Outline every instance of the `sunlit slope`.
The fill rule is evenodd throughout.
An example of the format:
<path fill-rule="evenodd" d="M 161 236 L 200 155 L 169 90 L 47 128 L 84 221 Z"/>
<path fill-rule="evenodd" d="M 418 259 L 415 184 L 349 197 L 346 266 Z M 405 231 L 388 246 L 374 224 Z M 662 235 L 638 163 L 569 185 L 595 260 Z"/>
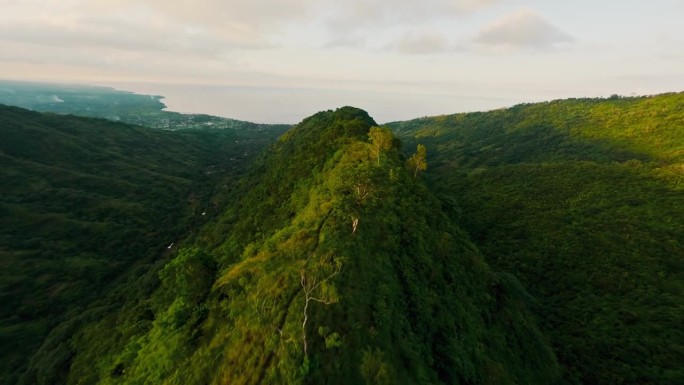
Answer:
<path fill-rule="evenodd" d="M 680 324 L 684 314 L 684 93 L 637 98 L 581 99 L 518 106 L 504 110 L 420 119 L 391 125 L 407 143 L 428 143 L 432 168 L 432 186 L 444 200 L 461 209 L 457 216 L 489 263 L 497 269 L 514 273 L 541 303 L 537 309 L 568 379 L 590 384 L 640 383 L 667 384 L 683 383 L 684 335 Z"/>

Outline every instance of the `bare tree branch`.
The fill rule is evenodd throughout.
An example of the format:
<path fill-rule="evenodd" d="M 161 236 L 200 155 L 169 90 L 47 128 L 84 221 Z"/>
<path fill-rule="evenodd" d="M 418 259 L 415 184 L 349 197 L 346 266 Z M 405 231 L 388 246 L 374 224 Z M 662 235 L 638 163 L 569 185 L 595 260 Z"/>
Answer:
<path fill-rule="evenodd" d="M 304 268 L 300 269 L 300 281 L 305 297 L 305 301 L 303 313 L 302 332 L 302 338 L 305 357 L 306 355 L 308 358 L 308 346 L 306 328 L 308 320 L 308 311 L 309 303 L 312 301 L 328 305 L 337 302 L 337 299 L 333 297 L 323 298 L 314 297 L 313 294 L 320 286 L 334 277 L 339 273 L 341 267 L 338 263 L 330 274 L 321 280 L 319 281 L 317 276 L 315 275 L 311 278 L 307 278 Z"/>

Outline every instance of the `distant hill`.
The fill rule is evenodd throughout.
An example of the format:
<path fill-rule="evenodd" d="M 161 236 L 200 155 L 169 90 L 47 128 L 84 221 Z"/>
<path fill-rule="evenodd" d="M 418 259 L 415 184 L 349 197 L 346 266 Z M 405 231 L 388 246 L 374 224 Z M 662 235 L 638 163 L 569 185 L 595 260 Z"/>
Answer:
<path fill-rule="evenodd" d="M 566 379 L 589 384 L 684 384 L 684 329 L 680 326 L 684 316 L 684 92 L 647 97 L 598 99 L 574 99 L 524 105 L 488 112 L 450 115 L 389 124 L 410 151 L 418 142 L 427 145 L 432 187 L 442 199 L 458 209 L 457 218 L 494 268 L 515 274 L 539 301 L 537 309 L 543 330 L 548 333 L 561 364 L 566 368 Z"/>
<path fill-rule="evenodd" d="M 0 104 L 15 106 L 42 112 L 104 118 L 110 120 L 168 130 L 197 129 L 213 129 L 274 131 L 281 135 L 290 125 L 260 124 L 202 114 L 183 114 L 164 110 L 167 106 L 162 102 L 163 96 L 137 94 L 108 87 L 0 80 Z"/>
<path fill-rule="evenodd" d="M 107 87 L 81 85 L 61 84 L 0 80 L 0 104 L 16 106 L 42 112 L 49 112 L 106 118 L 112 120 L 118 120 L 133 115 L 159 114 L 166 106 L 161 102 L 162 96 L 142 95 Z"/>

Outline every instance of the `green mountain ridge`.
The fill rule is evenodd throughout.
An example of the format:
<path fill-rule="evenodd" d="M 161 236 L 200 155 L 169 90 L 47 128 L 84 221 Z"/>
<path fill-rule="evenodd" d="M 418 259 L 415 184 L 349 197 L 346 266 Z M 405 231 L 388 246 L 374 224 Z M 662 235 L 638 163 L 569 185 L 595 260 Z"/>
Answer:
<path fill-rule="evenodd" d="M 225 310 L 209 315 L 209 321 L 220 325 L 206 346 L 221 346 L 216 354 L 225 357 L 222 365 L 204 371 L 220 373 L 211 379 L 231 383 L 447 383 L 460 382 L 483 383 L 549 383 L 558 372 L 555 360 L 525 307 L 524 292 L 512 277 L 493 274 L 482 261 L 476 249 L 442 211 L 441 206 L 419 180 L 410 177 L 395 147 L 380 155 L 379 167 L 368 139 L 368 129 L 375 124 L 364 111 L 349 108 L 315 114 L 286 134 L 259 166 L 239 209 L 228 209 L 232 223 L 221 225 L 221 229 L 230 229 L 226 241 L 218 246 L 217 259 L 229 261 L 214 287 L 220 300 L 215 306 Z M 506 339 L 515 340 L 527 349 L 525 357 L 511 351 Z M 275 303 L 262 314 L 257 309 L 261 301 Z M 231 330 L 235 337 L 224 338 L 222 330 Z M 192 357 L 203 356 L 201 346 Z M 193 381 L 181 376 L 179 382 Z M 244 369 L 251 362 L 253 371 Z"/>
<path fill-rule="evenodd" d="M 527 308 L 528 296 L 513 276 L 491 272 L 476 249 L 420 180 L 407 171 L 395 140 L 381 146 L 369 141 L 368 131 L 375 124 L 365 112 L 350 107 L 313 115 L 278 140 L 242 179 L 215 219 L 198 229 L 170 256 L 124 274 L 123 278 L 75 314 L 72 310 L 51 332 L 23 368 L 16 362 L 6 370 L 18 370 L 4 381 L 22 383 L 423 383 L 549 383 L 560 374 L 555 358 Z M 59 123 L 67 118 L 73 126 L 79 119 L 44 116 Z"/>
<path fill-rule="evenodd" d="M 537 312 L 544 332 L 548 334 L 569 381 L 594 384 L 678 384 L 684 381 L 679 363 L 684 361 L 684 335 L 680 324 L 684 316 L 684 190 L 684 92 L 645 97 L 600 99 L 573 99 L 526 105 L 485 113 L 460 114 L 389 124 L 406 144 L 424 143 L 432 149 L 429 160 L 433 166 L 430 185 L 438 195 L 460 208 L 458 219 L 494 268 L 515 274 L 540 302 Z"/>
<path fill-rule="evenodd" d="M 314 114 L 279 137 L 285 127 L 253 125 L 227 130 L 197 123 L 192 130 L 159 130 L 96 119 L 37 113 L 0 105 L 0 209 L 2 213 L 0 293 L 0 384 L 251 384 L 276 383 L 647 384 L 677 384 L 683 381 L 684 337 L 680 324 L 684 316 L 684 182 L 684 93 L 633 98 L 577 99 L 522 105 L 495 111 L 416 119 L 380 128 L 366 112 L 350 107 Z"/>

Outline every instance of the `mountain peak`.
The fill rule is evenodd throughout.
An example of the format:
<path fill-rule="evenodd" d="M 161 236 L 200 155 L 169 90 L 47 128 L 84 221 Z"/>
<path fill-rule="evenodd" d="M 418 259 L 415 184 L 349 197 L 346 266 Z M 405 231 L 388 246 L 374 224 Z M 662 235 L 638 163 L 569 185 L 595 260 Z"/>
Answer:
<path fill-rule="evenodd" d="M 366 111 L 353 107 L 344 107 L 333 110 L 322 111 L 306 118 L 283 136 L 281 140 L 286 141 L 298 136 L 305 141 L 313 141 L 311 137 L 316 136 L 324 143 L 330 145 L 339 139 L 350 138 L 362 139 L 367 136 L 369 128 L 373 126 L 377 126 L 377 123 L 370 117 Z"/>
<path fill-rule="evenodd" d="M 223 216 L 203 229 L 200 238 L 223 233 L 226 237 L 217 244 L 200 243 L 199 249 L 182 249 L 175 261 L 174 274 L 161 277 L 176 282 L 203 282 L 208 273 L 198 261 L 210 254 L 219 266 L 214 284 L 183 287 L 163 285 L 152 297 L 159 298 L 152 329 L 136 339 L 142 342 L 122 365 L 124 381 L 143 381 L 153 375 L 182 383 L 194 382 L 193 373 L 201 373 L 207 383 L 369 383 L 415 384 L 501 381 L 524 383 L 550 383 L 558 376 L 558 365 L 526 308 L 525 301 L 516 279 L 491 272 L 476 249 L 448 217 L 421 179 L 405 168 L 403 157 L 393 145 L 374 148 L 367 134 L 374 122 L 364 111 L 347 107 L 310 116 L 285 135 L 246 179 L 244 195 L 228 207 Z M 149 354 L 165 343 L 156 336 L 179 341 L 166 347 L 169 356 L 153 358 Z M 507 341 L 513 340 L 526 351 L 521 359 Z"/>

